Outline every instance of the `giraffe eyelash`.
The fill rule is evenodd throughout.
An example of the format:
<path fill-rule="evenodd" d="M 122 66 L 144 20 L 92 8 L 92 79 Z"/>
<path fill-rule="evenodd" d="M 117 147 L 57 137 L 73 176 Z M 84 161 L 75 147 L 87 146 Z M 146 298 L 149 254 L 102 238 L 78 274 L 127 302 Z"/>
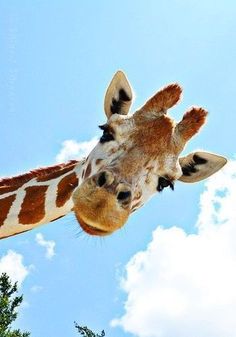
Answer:
<path fill-rule="evenodd" d="M 99 127 L 102 131 L 103 129 L 103 134 L 101 138 L 100 139 L 100 143 L 104 143 L 107 142 L 114 140 L 114 137 L 112 133 L 111 129 L 108 124 L 103 124 L 105 125 L 100 125 Z"/>
<path fill-rule="evenodd" d="M 170 190 L 174 190 L 174 183 L 170 180 L 166 178 L 162 177 L 159 177 L 158 182 L 157 191 L 159 192 L 163 191 L 164 188 L 169 187 L 172 189 Z"/>
<path fill-rule="evenodd" d="M 108 131 L 109 129 L 109 125 L 108 124 L 105 124 L 97 126 L 102 130 L 104 131 Z"/>

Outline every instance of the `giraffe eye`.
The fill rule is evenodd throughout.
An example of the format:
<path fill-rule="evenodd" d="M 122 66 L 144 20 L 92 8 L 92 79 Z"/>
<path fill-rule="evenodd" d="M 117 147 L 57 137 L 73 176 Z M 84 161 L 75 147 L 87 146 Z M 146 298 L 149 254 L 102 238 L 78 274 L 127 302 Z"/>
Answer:
<path fill-rule="evenodd" d="M 173 190 L 174 190 L 174 186 L 173 182 L 163 177 L 160 177 L 158 181 L 157 191 L 160 192 L 164 189 L 164 188 L 169 187 Z"/>
<path fill-rule="evenodd" d="M 114 140 L 114 136 L 113 135 L 109 129 L 109 126 L 106 124 L 98 127 L 103 130 L 103 134 L 101 138 L 100 139 L 100 143 L 103 143 L 108 142 Z"/>

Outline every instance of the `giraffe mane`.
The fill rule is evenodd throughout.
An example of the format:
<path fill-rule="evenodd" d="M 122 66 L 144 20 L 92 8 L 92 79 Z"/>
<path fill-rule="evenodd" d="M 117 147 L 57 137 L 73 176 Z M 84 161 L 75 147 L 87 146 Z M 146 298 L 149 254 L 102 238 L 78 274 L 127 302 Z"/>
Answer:
<path fill-rule="evenodd" d="M 17 176 L 9 177 L 5 177 L 0 179 L 0 188 L 16 188 L 21 186 L 26 183 L 30 180 L 34 178 L 36 178 L 44 180 L 50 179 L 50 176 L 54 174 L 55 173 L 61 173 L 65 170 L 73 168 L 79 161 L 75 160 L 70 160 L 69 162 L 65 163 L 58 164 L 46 167 L 34 169 L 26 173 L 21 174 Z"/>

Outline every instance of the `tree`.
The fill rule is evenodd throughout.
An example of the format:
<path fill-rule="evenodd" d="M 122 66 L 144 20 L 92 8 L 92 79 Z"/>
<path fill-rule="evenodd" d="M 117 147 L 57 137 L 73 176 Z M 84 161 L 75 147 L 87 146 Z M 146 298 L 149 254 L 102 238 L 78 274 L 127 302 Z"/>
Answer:
<path fill-rule="evenodd" d="M 18 314 L 17 309 L 23 301 L 23 296 L 15 296 L 17 289 L 17 282 L 12 284 L 9 277 L 5 272 L 0 277 L 0 337 L 29 337 L 31 333 L 27 332 L 22 332 L 18 329 L 12 329 L 11 327 L 12 323 L 16 320 Z"/>
<path fill-rule="evenodd" d="M 103 329 L 101 333 L 102 334 L 96 334 L 91 330 L 85 326 L 86 327 L 79 326 L 75 321 L 75 326 L 78 331 L 79 332 L 81 336 L 86 337 L 104 337 L 105 335 L 105 333 Z"/>

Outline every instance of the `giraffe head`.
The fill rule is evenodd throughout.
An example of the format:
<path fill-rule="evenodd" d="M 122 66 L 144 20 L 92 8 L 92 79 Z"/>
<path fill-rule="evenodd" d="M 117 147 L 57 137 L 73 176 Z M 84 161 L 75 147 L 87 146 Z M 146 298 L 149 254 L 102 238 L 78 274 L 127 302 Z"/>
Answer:
<path fill-rule="evenodd" d="M 82 184 L 76 189 L 73 195 L 74 211 L 77 219 L 84 231 L 92 235 L 107 235 L 122 227 L 132 212 L 143 205 L 150 197 L 168 187 L 174 190 L 174 183 L 178 180 L 188 183 L 196 182 L 208 177 L 225 165 L 226 159 L 220 156 L 205 152 L 196 152 L 183 157 L 179 157 L 188 140 L 196 134 L 205 122 L 207 113 L 203 108 L 193 107 L 185 113 L 181 121 L 177 123 L 167 115 L 167 110 L 173 106 L 179 101 L 182 90 L 178 84 L 171 84 L 159 91 L 145 103 L 146 104 L 132 115 L 127 115 L 132 101 L 132 88 L 123 72 L 118 71 L 114 76 L 106 92 L 104 105 L 107 121 L 105 125 L 100 126 L 103 132 L 99 142 L 87 158 Z"/>

